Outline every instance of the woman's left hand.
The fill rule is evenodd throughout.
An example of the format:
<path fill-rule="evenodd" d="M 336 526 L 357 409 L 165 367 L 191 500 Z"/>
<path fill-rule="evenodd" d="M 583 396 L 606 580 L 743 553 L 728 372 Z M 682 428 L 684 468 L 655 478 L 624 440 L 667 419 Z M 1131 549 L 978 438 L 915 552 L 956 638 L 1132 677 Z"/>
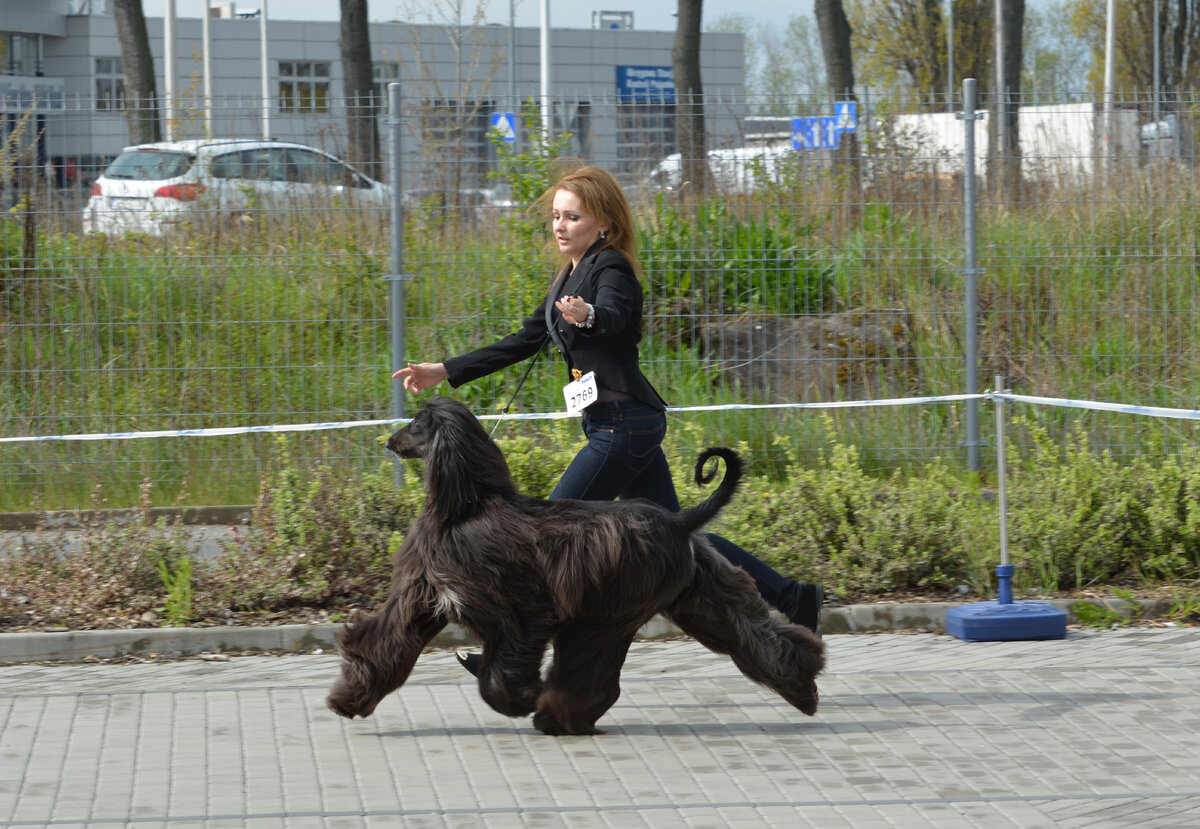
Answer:
<path fill-rule="evenodd" d="M 565 295 L 554 303 L 566 322 L 577 325 L 587 320 L 588 314 L 588 304 L 581 297 Z"/>

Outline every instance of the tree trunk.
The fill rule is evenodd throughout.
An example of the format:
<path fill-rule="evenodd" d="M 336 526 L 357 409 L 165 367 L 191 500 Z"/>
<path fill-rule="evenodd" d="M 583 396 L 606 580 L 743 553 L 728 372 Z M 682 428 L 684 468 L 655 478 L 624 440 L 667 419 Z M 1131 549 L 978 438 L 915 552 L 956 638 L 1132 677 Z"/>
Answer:
<path fill-rule="evenodd" d="M 347 120 L 348 152 L 349 160 L 366 168 L 367 172 L 377 178 L 378 174 L 374 167 L 379 160 L 376 115 L 376 103 L 373 96 L 373 78 L 368 21 L 368 0 L 340 0 L 341 26 L 339 42 L 343 67 Z"/>
<path fill-rule="evenodd" d="M 1000 201 L 1012 202 L 1017 199 L 1022 178 L 1022 162 L 1020 154 L 1018 119 L 1021 88 L 1022 37 L 1026 0 L 1000 0 L 1000 21 L 1003 53 L 1000 57 L 1004 71 L 1003 90 L 997 90 L 997 109 L 1003 112 L 1002 118 L 989 118 L 989 133 L 990 187 Z M 997 82 L 993 77 L 992 88 L 996 90 Z"/>
<path fill-rule="evenodd" d="M 672 51 L 676 104 L 678 149 L 681 155 L 681 182 L 688 182 L 697 197 L 702 198 L 711 192 L 711 178 L 707 163 L 703 92 L 700 71 L 700 49 L 702 0 L 678 0 L 677 26 Z"/>
<path fill-rule="evenodd" d="M 131 144 L 156 142 L 163 138 L 159 114 L 154 67 L 141 0 L 112 0 L 111 4 L 119 45 L 125 85 L 125 109 Z"/>
<path fill-rule="evenodd" d="M 814 8 L 825 61 L 828 86 L 834 102 L 857 102 L 851 45 L 851 29 L 841 0 L 815 0 Z M 861 169 L 859 145 L 856 132 L 842 132 L 836 156 L 839 172 L 844 173 L 852 198 L 847 200 L 847 204 L 859 205 L 861 191 Z"/>

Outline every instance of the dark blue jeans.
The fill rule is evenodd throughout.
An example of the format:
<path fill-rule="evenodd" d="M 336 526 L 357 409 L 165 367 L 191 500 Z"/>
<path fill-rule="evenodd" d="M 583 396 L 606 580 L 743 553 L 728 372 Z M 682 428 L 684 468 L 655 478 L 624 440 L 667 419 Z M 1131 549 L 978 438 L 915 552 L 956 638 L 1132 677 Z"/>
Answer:
<path fill-rule="evenodd" d="M 666 414 L 637 401 L 592 403 L 582 414 L 582 426 L 587 442 L 572 461 L 549 497 L 553 499 L 608 500 L 642 497 L 672 511 L 680 511 L 680 506 L 666 458 L 661 446 L 666 433 Z M 721 536 L 709 533 L 708 538 L 722 555 L 751 575 L 761 595 L 767 603 L 787 613 L 798 600 L 798 585 L 749 553 Z"/>

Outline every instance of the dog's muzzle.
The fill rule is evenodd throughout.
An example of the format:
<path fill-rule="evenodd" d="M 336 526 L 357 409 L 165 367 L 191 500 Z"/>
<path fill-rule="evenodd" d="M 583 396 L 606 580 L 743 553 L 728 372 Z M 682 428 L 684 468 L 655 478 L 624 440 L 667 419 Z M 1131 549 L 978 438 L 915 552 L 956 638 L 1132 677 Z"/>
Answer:
<path fill-rule="evenodd" d="M 386 443 L 386 448 L 401 458 L 419 458 L 424 456 L 420 446 L 413 442 L 406 427 L 396 431 L 391 435 Z"/>

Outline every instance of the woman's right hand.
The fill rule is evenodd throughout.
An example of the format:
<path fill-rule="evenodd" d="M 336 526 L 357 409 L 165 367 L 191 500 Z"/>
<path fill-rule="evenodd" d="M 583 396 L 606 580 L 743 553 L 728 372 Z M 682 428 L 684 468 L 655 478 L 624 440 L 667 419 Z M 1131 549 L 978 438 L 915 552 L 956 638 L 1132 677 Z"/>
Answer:
<path fill-rule="evenodd" d="M 403 377 L 404 388 L 408 391 L 418 393 L 437 384 L 448 377 L 448 373 L 443 363 L 409 363 L 391 375 L 393 379 Z"/>

